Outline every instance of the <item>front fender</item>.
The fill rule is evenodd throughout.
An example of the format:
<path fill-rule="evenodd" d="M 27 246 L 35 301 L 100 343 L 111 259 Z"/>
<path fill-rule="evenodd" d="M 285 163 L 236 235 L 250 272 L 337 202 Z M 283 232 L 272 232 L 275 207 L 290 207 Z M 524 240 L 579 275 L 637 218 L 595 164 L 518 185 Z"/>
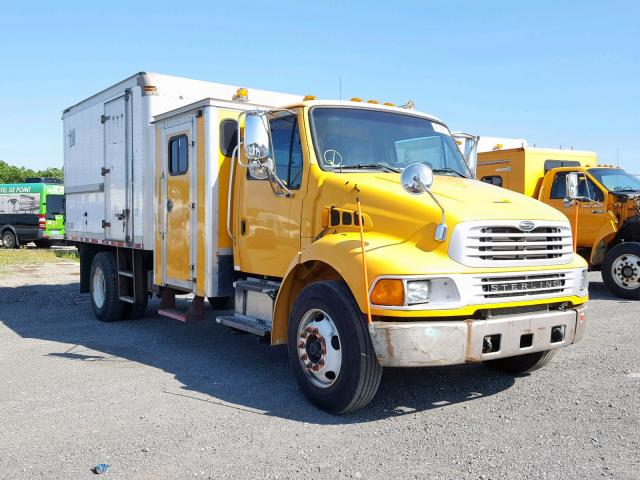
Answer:
<path fill-rule="evenodd" d="M 366 305 L 359 234 L 350 232 L 327 235 L 304 247 L 292 261 L 287 269 L 277 296 L 274 309 L 271 339 L 272 345 L 285 343 L 287 338 L 288 315 L 299 292 L 307 285 L 314 282 L 325 280 L 341 280 L 345 282 L 356 300 L 361 311 L 365 311 Z"/>
<path fill-rule="evenodd" d="M 599 265 L 602 263 L 608 244 L 614 239 L 618 232 L 618 223 L 617 219 L 613 213 L 609 211 L 608 214 L 610 218 L 603 225 L 598 233 L 594 242 L 594 247 L 592 248 L 589 263 L 591 265 Z"/>

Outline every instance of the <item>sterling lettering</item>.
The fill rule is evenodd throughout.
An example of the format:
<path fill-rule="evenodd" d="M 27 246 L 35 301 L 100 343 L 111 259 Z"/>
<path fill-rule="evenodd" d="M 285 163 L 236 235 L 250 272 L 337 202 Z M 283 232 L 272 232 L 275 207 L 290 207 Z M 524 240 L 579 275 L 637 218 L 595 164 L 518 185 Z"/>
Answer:
<path fill-rule="evenodd" d="M 523 291 L 535 289 L 550 289 L 564 286 L 562 280 L 546 280 L 544 281 L 538 281 L 522 282 L 490 285 L 489 290 L 492 292 L 500 292 Z"/>

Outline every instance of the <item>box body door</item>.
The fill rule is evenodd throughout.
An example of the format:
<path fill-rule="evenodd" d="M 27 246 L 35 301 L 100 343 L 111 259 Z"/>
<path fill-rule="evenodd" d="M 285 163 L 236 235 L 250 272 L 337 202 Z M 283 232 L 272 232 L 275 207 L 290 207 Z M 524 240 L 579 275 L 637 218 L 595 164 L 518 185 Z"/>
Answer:
<path fill-rule="evenodd" d="M 159 202 L 158 208 L 162 213 L 164 228 L 162 243 L 162 267 L 164 284 L 191 290 L 193 286 L 194 272 L 194 253 L 192 243 L 196 231 L 194 221 L 195 194 L 193 190 L 195 173 L 197 166 L 193 137 L 193 122 L 191 117 L 183 118 L 183 121 L 165 125 L 162 134 L 161 148 L 162 176 L 162 194 L 158 196 Z"/>
<path fill-rule="evenodd" d="M 128 93 L 104 104 L 104 114 L 102 118 L 104 137 L 104 161 L 105 193 L 105 218 L 104 224 L 105 239 L 109 240 L 127 242 L 131 239 L 129 222 L 130 212 L 129 200 L 130 178 L 130 152 L 131 132 L 130 97 Z"/>

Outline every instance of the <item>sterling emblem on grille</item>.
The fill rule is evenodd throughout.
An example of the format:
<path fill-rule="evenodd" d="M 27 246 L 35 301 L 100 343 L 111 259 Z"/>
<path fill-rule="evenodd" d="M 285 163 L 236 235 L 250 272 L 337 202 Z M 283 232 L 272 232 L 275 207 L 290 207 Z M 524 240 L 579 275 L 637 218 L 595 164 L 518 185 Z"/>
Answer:
<path fill-rule="evenodd" d="M 517 282 L 505 284 L 495 284 L 489 286 L 489 291 L 494 292 L 524 291 L 534 289 L 551 289 L 558 288 L 563 286 L 563 281 L 559 279 L 552 280 L 534 281 L 521 282 Z"/>
<path fill-rule="evenodd" d="M 535 227 L 535 226 L 534 222 L 530 221 L 521 221 L 518 226 L 520 230 L 527 232 L 532 231 Z"/>

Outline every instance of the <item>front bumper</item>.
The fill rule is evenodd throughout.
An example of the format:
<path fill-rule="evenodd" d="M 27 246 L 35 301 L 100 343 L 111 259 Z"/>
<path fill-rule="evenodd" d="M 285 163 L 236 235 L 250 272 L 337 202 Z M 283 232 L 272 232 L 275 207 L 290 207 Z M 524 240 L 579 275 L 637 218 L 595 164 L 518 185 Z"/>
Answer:
<path fill-rule="evenodd" d="M 373 345 L 379 362 L 382 366 L 403 367 L 418 367 L 460 364 L 513 356 L 564 347 L 578 342 L 582 338 L 586 324 L 585 306 L 581 305 L 570 309 L 500 316 L 484 320 L 473 319 L 448 321 L 396 322 L 374 322 Z M 483 353 L 483 346 L 487 336 L 492 336 L 494 348 L 498 342 L 500 346 L 494 351 Z M 555 327 L 564 327 L 564 334 L 561 341 L 552 341 L 551 329 Z M 521 346 L 523 336 L 526 336 L 525 347 Z"/>

